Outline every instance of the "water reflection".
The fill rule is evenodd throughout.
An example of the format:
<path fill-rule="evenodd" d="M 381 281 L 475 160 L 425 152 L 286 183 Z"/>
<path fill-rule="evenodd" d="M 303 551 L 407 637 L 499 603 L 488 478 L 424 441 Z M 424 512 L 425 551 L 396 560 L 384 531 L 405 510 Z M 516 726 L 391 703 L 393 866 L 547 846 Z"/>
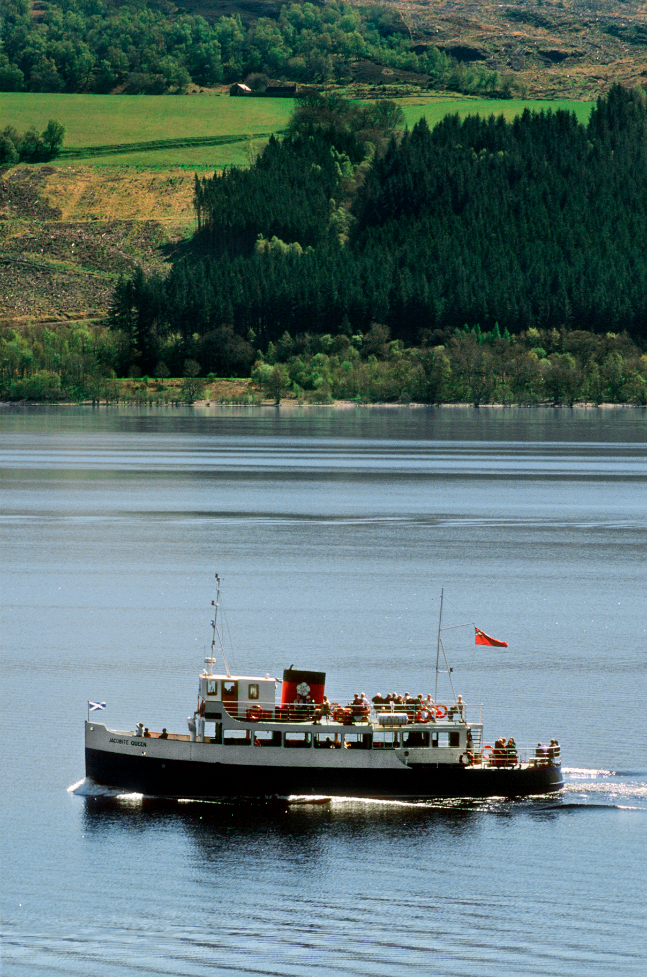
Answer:
<path fill-rule="evenodd" d="M 469 837 L 478 830 L 484 816 L 515 818 L 521 815 L 561 810 L 562 802 L 553 798 L 532 798 L 521 800 L 489 799 L 468 799 L 417 803 L 373 801 L 349 798 L 335 798 L 326 803 L 307 803 L 271 798 L 253 803 L 223 803 L 207 801 L 180 801 L 136 795 L 123 795 L 115 797 L 84 797 L 83 825 L 85 830 L 99 833 L 116 828 L 126 830 L 133 828 L 159 831 L 180 827 L 197 843 L 202 845 L 226 835 L 230 842 L 234 838 L 247 844 L 260 837 L 300 839 L 316 845 L 317 840 L 334 833 L 339 839 L 361 833 L 362 837 L 408 841 L 417 836 Z"/>

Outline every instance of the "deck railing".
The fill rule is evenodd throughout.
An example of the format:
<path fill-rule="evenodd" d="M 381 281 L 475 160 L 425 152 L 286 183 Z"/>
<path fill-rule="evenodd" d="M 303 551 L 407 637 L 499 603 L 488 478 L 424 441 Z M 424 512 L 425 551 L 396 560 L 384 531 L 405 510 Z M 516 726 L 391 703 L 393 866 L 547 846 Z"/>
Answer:
<path fill-rule="evenodd" d="M 481 748 L 475 749 L 472 761 L 474 765 L 486 765 L 492 767 L 510 768 L 523 764 L 529 764 L 533 766 L 561 766 L 561 752 L 559 746 L 537 746 L 516 744 L 514 748 L 497 748 L 486 744 Z"/>
<path fill-rule="evenodd" d="M 381 703 L 368 705 L 352 702 L 342 704 L 333 700 L 327 707 L 309 703 L 294 703 L 270 707 L 253 704 L 243 708 L 237 704 L 221 704 L 229 716 L 240 721 L 251 722 L 275 722 L 314 723 L 348 725 L 369 723 L 391 727 L 416 724 L 433 726 L 442 724 L 461 725 L 470 722 L 482 723 L 482 705 L 471 706 L 465 703 L 445 705 L 439 702 L 433 709 L 425 703 Z"/>

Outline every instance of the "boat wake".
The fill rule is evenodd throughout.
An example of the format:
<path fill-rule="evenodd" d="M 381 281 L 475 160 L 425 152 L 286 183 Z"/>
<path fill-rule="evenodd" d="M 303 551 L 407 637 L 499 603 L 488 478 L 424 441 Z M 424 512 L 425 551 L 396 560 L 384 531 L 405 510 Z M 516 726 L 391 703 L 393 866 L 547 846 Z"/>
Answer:
<path fill-rule="evenodd" d="M 615 771 L 611 771 L 602 769 L 570 767 L 562 767 L 562 772 L 570 778 L 590 779 L 600 777 L 612 777 L 617 775 Z"/>
<path fill-rule="evenodd" d="M 103 785 L 96 784 L 91 778 L 85 778 L 67 788 L 67 793 L 73 793 L 78 796 L 86 797 L 105 798 L 117 798 L 121 800 L 130 800 L 135 801 L 143 799 L 144 794 L 131 792 L 118 788 L 107 787 Z"/>
<path fill-rule="evenodd" d="M 561 806 L 571 808 L 634 810 L 647 811 L 647 771 L 636 772 L 612 771 L 601 769 L 575 768 L 563 768 L 566 780 L 561 796 Z"/>

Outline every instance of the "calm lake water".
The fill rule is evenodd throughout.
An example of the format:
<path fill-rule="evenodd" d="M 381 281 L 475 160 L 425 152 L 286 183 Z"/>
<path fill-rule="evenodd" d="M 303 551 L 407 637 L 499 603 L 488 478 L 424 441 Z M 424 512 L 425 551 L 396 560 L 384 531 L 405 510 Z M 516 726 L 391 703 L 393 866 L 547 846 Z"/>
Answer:
<path fill-rule="evenodd" d="M 459 977 L 645 975 L 647 952 L 647 600 L 647 414 L 644 410 L 282 409 L 0 409 L 2 485 L 2 971 L 5 977 L 167 975 L 318 977 L 396 973 Z M 559 738 L 568 782 L 563 793 L 549 799 L 411 805 L 339 800 L 325 807 L 295 806 L 283 811 L 97 794 L 84 780 L 83 731 L 87 699 L 106 700 L 105 721 L 110 727 L 185 730 L 210 632 L 215 570 L 222 578 L 226 644 L 231 671 L 279 675 L 288 666 L 325 670 L 331 699 L 357 691 L 433 691 L 439 597 L 445 589 L 444 625 L 468 624 L 444 635 L 456 692 L 484 707 L 487 741 L 513 734 L 519 743 Z M 510 644 L 503 650 L 475 646 L 472 623 Z"/>

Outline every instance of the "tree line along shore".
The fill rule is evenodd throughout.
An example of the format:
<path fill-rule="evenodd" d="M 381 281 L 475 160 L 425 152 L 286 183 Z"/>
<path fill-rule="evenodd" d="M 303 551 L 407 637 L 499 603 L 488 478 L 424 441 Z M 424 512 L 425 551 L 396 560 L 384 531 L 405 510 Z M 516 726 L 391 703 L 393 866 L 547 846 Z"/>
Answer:
<path fill-rule="evenodd" d="M 254 405 L 269 400 L 308 404 L 330 404 L 338 400 L 359 403 L 399 403 L 546 406 L 572 406 L 577 403 L 647 406 L 647 357 L 626 334 L 596 334 L 580 331 L 530 329 L 513 337 L 496 328 L 484 334 L 479 327 L 449 332 L 445 342 L 407 348 L 399 340 L 390 340 L 388 327 L 374 323 L 366 334 L 301 334 L 294 340 L 287 332 L 254 360 L 248 377 L 200 376 L 198 361 L 186 359 L 183 377 L 171 378 L 163 367 L 156 377 L 143 375 L 133 366 L 128 377 L 118 377 L 115 368 L 119 362 L 123 338 L 105 325 L 77 322 L 54 329 L 45 324 L 27 326 L 22 333 L 6 329 L 0 332 L 0 399 L 12 402 L 138 404 L 190 404 L 199 400 L 236 405 Z M 231 332 L 220 340 L 236 344 Z"/>

